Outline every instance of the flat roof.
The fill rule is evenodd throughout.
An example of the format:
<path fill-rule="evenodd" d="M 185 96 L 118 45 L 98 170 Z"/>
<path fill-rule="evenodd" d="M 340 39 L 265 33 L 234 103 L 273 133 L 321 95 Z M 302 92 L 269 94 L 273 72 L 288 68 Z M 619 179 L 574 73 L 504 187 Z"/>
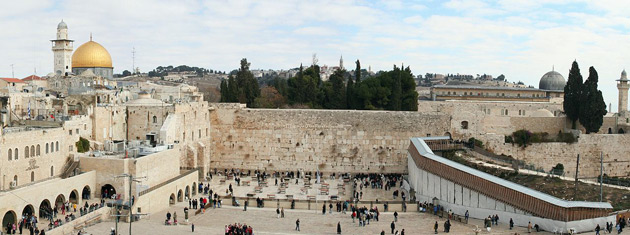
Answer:
<path fill-rule="evenodd" d="M 416 137 L 411 139 L 411 143 L 416 147 L 420 155 L 427 158 L 438 162 L 461 171 L 481 178 L 493 183 L 498 184 L 504 187 L 509 188 L 555 205 L 567 208 L 581 207 L 586 208 L 592 208 L 611 209 L 613 208 L 611 204 L 607 202 L 568 201 L 564 200 L 526 187 L 481 171 L 469 167 L 439 156 L 435 155 L 425 142 L 425 137 Z"/>
<path fill-rule="evenodd" d="M 494 90 L 503 90 L 524 91 L 531 91 L 552 92 L 564 92 L 561 90 L 544 90 L 536 88 L 532 88 L 528 87 L 527 88 L 517 87 L 504 87 L 486 86 L 482 86 L 460 85 L 435 85 L 431 87 L 433 88 L 437 88 L 458 89 L 473 89 Z"/>

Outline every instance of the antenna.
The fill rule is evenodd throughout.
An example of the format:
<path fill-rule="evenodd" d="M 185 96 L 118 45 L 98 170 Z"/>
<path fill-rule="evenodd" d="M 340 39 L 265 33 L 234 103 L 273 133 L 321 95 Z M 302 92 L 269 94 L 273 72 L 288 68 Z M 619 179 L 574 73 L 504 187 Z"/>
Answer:
<path fill-rule="evenodd" d="M 135 47 L 133 47 L 132 52 L 132 75 L 136 73 L 135 64 L 135 54 L 136 52 Z"/>
<path fill-rule="evenodd" d="M 14 73 L 14 64 L 9 65 L 11 66 L 12 74 L 12 78 L 15 78 Z"/>

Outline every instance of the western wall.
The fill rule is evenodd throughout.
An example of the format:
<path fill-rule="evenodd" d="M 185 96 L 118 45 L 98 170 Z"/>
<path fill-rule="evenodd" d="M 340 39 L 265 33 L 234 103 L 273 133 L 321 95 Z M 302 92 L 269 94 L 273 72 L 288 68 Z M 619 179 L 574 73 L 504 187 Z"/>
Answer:
<path fill-rule="evenodd" d="M 213 150 L 210 167 L 219 169 L 228 168 L 260 169 L 269 171 L 280 170 L 294 170 L 353 173 L 382 172 L 403 173 L 407 172 L 407 150 L 411 137 L 426 136 L 442 136 L 450 130 L 450 117 L 446 115 L 425 114 L 417 112 L 334 110 L 272 109 L 248 109 L 238 104 L 211 104 L 215 107 L 211 112 L 211 135 Z"/>

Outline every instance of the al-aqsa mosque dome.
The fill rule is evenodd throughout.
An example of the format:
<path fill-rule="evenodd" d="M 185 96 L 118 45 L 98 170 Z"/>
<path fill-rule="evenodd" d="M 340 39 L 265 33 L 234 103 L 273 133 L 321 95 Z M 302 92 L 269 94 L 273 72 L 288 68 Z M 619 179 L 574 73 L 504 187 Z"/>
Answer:
<path fill-rule="evenodd" d="M 546 73 L 545 73 L 540 80 L 539 85 L 539 89 L 544 90 L 559 91 L 563 91 L 566 84 L 566 81 L 564 77 L 559 73 L 555 71 L 551 71 Z"/>
<path fill-rule="evenodd" d="M 105 78 L 113 78 L 113 70 L 112 61 L 111 57 L 109 53 L 100 43 L 94 42 L 90 35 L 90 41 L 87 42 L 78 47 L 72 56 L 72 72 L 75 74 L 80 74 L 87 70 L 91 70 L 95 75 L 101 76 Z"/>

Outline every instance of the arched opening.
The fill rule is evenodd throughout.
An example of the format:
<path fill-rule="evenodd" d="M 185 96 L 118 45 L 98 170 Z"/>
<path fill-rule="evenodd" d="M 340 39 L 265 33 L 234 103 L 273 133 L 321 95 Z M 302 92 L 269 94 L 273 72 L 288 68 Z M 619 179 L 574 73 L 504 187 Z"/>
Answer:
<path fill-rule="evenodd" d="M 12 149 L 8 149 L 8 160 L 11 161 L 13 156 L 12 153 Z"/>
<path fill-rule="evenodd" d="M 82 190 L 82 199 L 87 200 L 91 198 L 91 191 L 90 187 L 86 185 Z"/>
<path fill-rule="evenodd" d="M 54 176 L 54 166 L 51 166 L 50 171 L 50 175 L 51 177 Z"/>
<path fill-rule="evenodd" d="M 618 132 L 620 134 L 624 134 L 625 132 L 621 127 Z"/>
<path fill-rule="evenodd" d="M 154 116 L 153 116 L 152 120 L 153 118 L 153 123 L 157 123 L 157 118 L 158 117 Z"/>
<path fill-rule="evenodd" d="M 33 157 L 35 156 L 35 147 L 32 145 L 30 149 L 30 156 Z"/>
<path fill-rule="evenodd" d="M 79 203 L 78 198 L 78 194 L 77 190 L 74 190 L 70 193 L 69 198 L 69 202 L 77 204 Z"/>
<path fill-rule="evenodd" d="M 197 194 L 197 187 L 196 182 L 193 182 L 192 187 L 192 194 L 195 195 Z"/>
<path fill-rule="evenodd" d="M 29 148 L 27 145 L 25 148 L 25 158 L 28 158 L 29 156 Z"/>
<path fill-rule="evenodd" d="M 171 205 L 175 204 L 176 201 L 175 196 L 174 194 L 171 194 L 169 198 L 169 204 Z"/>
<path fill-rule="evenodd" d="M 461 128 L 464 129 L 468 129 L 469 125 L 468 121 L 462 121 L 461 124 Z"/>
<path fill-rule="evenodd" d="M 14 159 L 17 160 L 18 160 L 19 154 L 18 148 L 15 148 L 14 151 Z"/>
<path fill-rule="evenodd" d="M 114 187 L 112 185 L 108 184 L 101 186 L 101 194 L 102 198 L 111 198 L 112 195 L 116 195 L 116 191 Z"/>
<path fill-rule="evenodd" d="M 60 142 L 56 141 L 55 151 L 59 151 L 59 143 Z"/>
<path fill-rule="evenodd" d="M 612 134 L 612 128 L 608 128 L 608 134 Z"/>
<path fill-rule="evenodd" d="M 39 210 L 39 217 L 42 218 L 47 218 L 50 214 L 52 211 L 51 205 L 49 200 L 45 199 L 40 203 Z"/>
<path fill-rule="evenodd" d="M 65 196 L 63 194 L 59 194 L 56 198 L 55 200 L 55 204 L 54 205 L 59 208 L 63 208 L 62 207 L 65 202 Z"/>
<path fill-rule="evenodd" d="M 36 155 L 39 156 L 41 155 L 40 149 L 40 145 L 38 144 L 36 148 Z"/>
<path fill-rule="evenodd" d="M 450 132 L 445 132 L 444 136 L 448 136 L 450 140 L 451 138 L 452 140 L 452 136 Z"/>
<path fill-rule="evenodd" d="M 2 230 L 6 232 L 8 232 L 6 229 L 8 224 L 9 225 L 16 224 L 16 227 L 17 227 L 16 221 L 17 223 L 17 216 L 15 212 L 11 210 L 9 211 L 8 211 L 4 214 L 2 222 Z"/>
<path fill-rule="evenodd" d="M 31 179 L 31 182 L 34 182 L 35 179 L 34 172 L 33 170 L 30 175 Z"/>
<path fill-rule="evenodd" d="M 34 215 L 34 208 L 31 204 L 27 204 L 29 205 L 25 206 L 22 212 L 22 216 L 28 218 L 32 215 Z"/>
<path fill-rule="evenodd" d="M 49 152 L 49 143 L 46 143 L 45 148 L 45 153 L 48 154 Z"/>
<path fill-rule="evenodd" d="M 190 196 L 190 186 L 186 186 L 185 190 L 185 194 L 184 195 L 188 198 L 190 198 L 191 194 Z"/>
<path fill-rule="evenodd" d="M 50 145 L 50 151 L 51 153 L 54 152 L 54 142 L 51 142 Z"/>
<path fill-rule="evenodd" d="M 178 191 L 177 198 L 177 200 L 178 202 L 182 202 L 183 200 L 183 193 L 181 189 Z"/>

